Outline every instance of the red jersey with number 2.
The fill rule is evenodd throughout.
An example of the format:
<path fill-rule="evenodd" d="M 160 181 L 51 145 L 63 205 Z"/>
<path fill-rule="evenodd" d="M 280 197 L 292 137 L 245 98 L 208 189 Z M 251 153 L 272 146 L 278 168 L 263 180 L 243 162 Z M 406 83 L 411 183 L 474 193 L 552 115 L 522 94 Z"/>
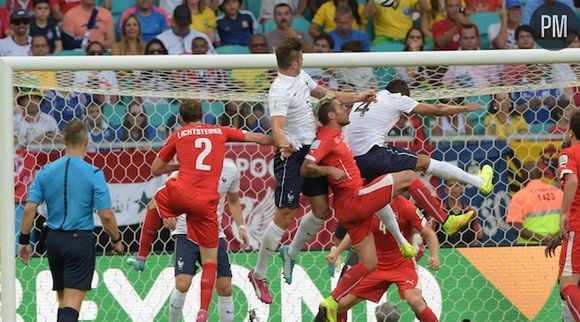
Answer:
<path fill-rule="evenodd" d="M 580 169 L 580 143 L 577 143 L 568 148 L 563 149 L 560 153 L 559 164 L 559 176 L 562 180 L 562 186 L 564 187 L 566 183 L 564 177 L 567 174 L 572 173 L 579 177 Z M 577 189 L 570 209 L 568 215 L 568 231 L 580 231 L 580 189 Z"/>
<path fill-rule="evenodd" d="M 215 194 L 219 199 L 218 186 L 223 166 L 225 151 L 225 143 L 232 141 L 244 141 L 245 135 L 244 131 L 237 129 L 204 124 L 188 124 L 172 134 L 158 154 L 159 158 L 165 162 L 170 162 L 176 154 L 180 165 L 176 184 L 189 187 L 196 190 L 203 190 L 203 193 L 210 194 Z"/>

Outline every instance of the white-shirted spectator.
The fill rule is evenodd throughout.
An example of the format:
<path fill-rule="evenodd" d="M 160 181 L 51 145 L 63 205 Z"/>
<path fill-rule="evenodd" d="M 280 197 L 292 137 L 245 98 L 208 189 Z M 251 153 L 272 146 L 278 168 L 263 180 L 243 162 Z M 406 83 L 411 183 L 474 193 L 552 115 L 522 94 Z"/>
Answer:
<path fill-rule="evenodd" d="M 113 92 L 118 92 L 119 88 L 117 77 L 114 71 L 77 71 L 75 74 L 74 84 L 75 88 L 86 88 L 84 87 L 97 88 L 103 90 L 109 90 Z M 105 49 L 101 43 L 97 42 L 92 42 L 87 46 L 86 53 L 88 55 L 104 55 Z M 115 95 L 109 95 L 104 99 L 109 103 L 114 104 L 119 101 L 119 96 Z"/>
<path fill-rule="evenodd" d="M 157 39 L 161 40 L 168 51 L 169 55 L 192 54 L 192 47 L 191 47 L 193 39 L 200 37 L 205 38 L 209 45 L 208 54 L 217 54 L 207 35 L 190 29 L 190 25 L 192 21 L 190 8 L 186 5 L 180 5 L 175 8 L 173 15 L 173 20 L 174 24 L 173 27 L 165 31 L 156 37 Z"/>
<path fill-rule="evenodd" d="M 501 22 L 493 24 L 488 27 L 488 36 L 491 41 L 491 49 L 517 49 L 517 42 L 515 36 L 515 29 L 520 25 L 521 11 L 521 3 L 517 0 L 506 0 L 505 7 L 500 12 Z"/>
<path fill-rule="evenodd" d="M 60 136 L 56 120 L 51 116 L 40 111 L 40 105 L 43 97 L 40 91 L 21 89 L 17 98 L 17 104 L 25 109 L 22 114 L 15 114 L 13 123 L 15 132 L 18 137 L 18 144 L 24 147 L 32 143 L 40 143 L 52 141 L 59 138 Z"/>
<path fill-rule="evenodd" d="M 0 40 L 0 56 L 30 56 L 30 38 L 29 34 L 30 18 L 29 12 L 23 9 L 18 9 L 12 12 L 10 22 L 11 28 L 13 31 L 13 35 Z"/>

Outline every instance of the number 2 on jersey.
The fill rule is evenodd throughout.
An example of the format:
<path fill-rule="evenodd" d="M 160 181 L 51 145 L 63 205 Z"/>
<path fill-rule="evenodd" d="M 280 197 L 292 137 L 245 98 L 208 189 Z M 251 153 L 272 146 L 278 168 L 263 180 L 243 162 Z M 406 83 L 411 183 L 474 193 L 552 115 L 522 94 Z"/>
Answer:
<path fill-rule="evenodd" d="M 206 164 L 204 164 L 204 162 L 206 158 L 210 153 L 212 149 L 212 142 L 207 138 L 197 138 L 194 142 L 194 147 L 197 149 L 203 148 L 203 149 L 198 156 L 196 162 L 195 168 L 198 170 L 206 171 L 210 171 L 211 170 L 211 166 Z"/>

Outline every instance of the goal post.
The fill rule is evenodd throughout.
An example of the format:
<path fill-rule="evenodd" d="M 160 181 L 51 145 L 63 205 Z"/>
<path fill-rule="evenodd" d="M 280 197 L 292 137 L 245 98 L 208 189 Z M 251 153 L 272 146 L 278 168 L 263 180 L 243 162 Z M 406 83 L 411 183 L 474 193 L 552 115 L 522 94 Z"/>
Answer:
<path fill-rule="evenodd" d="M 27 73 L 35 71 L 58 71 L 64 74 L 53 87 L 65 91 L 85 91 L 89 93 L 136 97 L 141 96 L 153 96 L 177 99 L 192 98 L 208 100 L 267 102 L 267 91 L 244 91 L 227 88 L 205 91 L 195 84 L 183 84 L 172 86 L 171 71 L 222 69 L 226 70 L 241 69 L 276 69 L 275 55 L 270 54 L 248 55 L 120 56 L 52 57 L 0 57 L 0 102 L 4 108 L 0 114 L 0 226 L 0 280 L 2 321 L 18 321 L 16 311 L 19 304 L 16 295 L 18 287 L 15 282 L 18 276 L 13 250 L 15 243 L 14 224 L 16 219 L 14 206 L 15 194 L 15 151 L 13 143 L 13 86 L 45 88 L 26 82 Z M 437 52 L 404 52 L 313 54 L 304 54 L 304 68 L 370 67 L 375 68 L 409 66 L 444 66 L 538 64 L 567 64 L 580 62 L 579 49 L 568 49 L 557 51 L 535 50 L 500 50 Z M 580 69 L 574 69 L 575 80 L 553 81 L 547 84 L 525 85 L 510 84 L 505 86 L 494 84 L 482 88 L 468 87 L 438 87 L 430 89 L 412 88 L 412 97 L 420 101 L 436 99 L 484 95 L 524 90 L 575 87 L 580 87 Z M 149 88 L 123 84 L 114 90 L 101 88 L 98 84 L 90 84 L 85 88 L 77 87 L 71 80 L 74 71 L 115 71 L 124 82 L 131 83 L 131 75 L 123 71 L 162 71 L 164 79 L 170 86 L 166 88 Z M 294 287 L 279 283 L 277 287 L 278 299 L 288 299 L 298 306 L 306 306 L 310 309 L 315 308 L 316 289 L 331 284 L 322 278 L 314 284 L 309 281 L 306 266 L 296 270 L 304 279 L 300 281 L 312 291 L 309 303 L 302 303 L 293 297 L 302 295 Z M 266 169 L 269 161 L 264 155 L 272 151 L 234 147 L 229 153 L 244 160 L 237 164 L 253 176 L 268 176 L 268 169 L 263 171 L 262 163 L 252 164 L 254 156 L 263 157 Z M 484 258 L 484 254 L 477 249 L 469 252 L 445 252 L 455 268 L 461 269 L 473 262 L 471 258 Z M 119 268 L 122 261 L 117 258 L 104 259 L 97 263 L 99 269 L 109 265 L 113 268 L 100 276 L 101 283 L 107 283 L 108 279 L 124 276 Z M 492 136 L 475 135 L 431 137 L 431 142 L 437 143 L 451 141 L 467 142 L 476 138 L 478 146 L 494 140 Z M 245 273 L 255 261 L 255 254 L 236 254 L 235 259 L 244 263 L 234 262 L 236 271 Z M 485 205 L 486 218 L 497 220 L 492 209 L 505 203 L 505 195 L 497 196 L 492 195 Z M 158 265 L 165 265 L 159 274 L 159 282 L 171 280 L 171 272 L 166 270 L 172 265 L 167 253 L 158 260 Z M 138 152 L 140 160 L 148 160 L 163 141 L 147 141 L 148 152 Z M 492 158 L 504 158 L 503 154 L 495 152 L 510 148 L 505 142 L 500 149 L 492 142 L 484 147 L 490 149 L 479 153 L 495 153 Z M 523 134 L 517 138 L 535 140 L 549 140 L 559 136 L 536 134 L 531 135 Z M 107 146 L 111 148 L 135 148 L 140 143 L 114 142 Z M 293 312 L 275 307 L 275 317 L 279 319 L 283 316 L 294 318 Z M 304 260 L 317 269 L 324 266 L 320 261 L 324 261 L 323 256 Z M 501 231 L 498 223 L 484 232 L 490 235 Z M 254 198 L 272 198 L 271 190 Z M 147 290 L 137 290 L 131 296 L 149 294 Z M 458 289 L 440 290 L 446 297 Z M 470 272 L 473 280 L 485 280 L 480 275 Z M 445 312 L 445 303 L 439 302 L 438 312 Z M 489 240 L 490 244 L 504 245 L 501 240 Z M 34 271 L 33 277 L 46 282 L 47 274 L 37 278 Z M 449 319 L 460 319 L 458 313 L 454 311 Z M 159 286 L 155 280 L 148 282 L 152 288 Z M 448 160 L 457 162 L 460 152 Z M 427 272 L 423 272 L 433 282 L 436 278 Z M 498 300 L 499 305 L 508 307 L 505 300 Z M 258 307 L 258 313 L 269 312 L 264 308 Z M 491 287 L 486 286 L 484 292 L 494 292 Z M 123 308 L 130 307 L 130 303 L 120 303 Z M 271 211 L 269 207 L 261 207 L 260 211 Z M 467 168 L 471 165 L 467 162 L 460 161 Z M 99 296 L 112 297 L 99 291 Z M 535 151 L 543 147 L 532 146 Z M 133 168 L 140 168 L 135 164 L 129 164 Z M 198 284 L 194 281 L 192 291 Z M 333 232 L 324 232 L 330 237 Z M 268 181 L 264 187 L 274 181 Z M 125 288 L 116 290 L 125 292 Z M 273 257 L 271 261 L 279 261 Z M 384 83 L 379 82 L 384 89 Z"/>

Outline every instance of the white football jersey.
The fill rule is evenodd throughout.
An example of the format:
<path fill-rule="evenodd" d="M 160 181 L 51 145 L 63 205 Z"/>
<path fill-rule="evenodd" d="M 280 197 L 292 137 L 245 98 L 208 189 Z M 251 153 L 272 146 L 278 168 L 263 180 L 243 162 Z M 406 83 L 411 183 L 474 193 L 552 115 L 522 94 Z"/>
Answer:
<path fill-rule="evenodd" d="M 225 198 L 227 193 L 238 193 L 240 189 L 240 174 L 234 162 L 230 159 L 224 159 L 223 169 L 218 187 L 218 192 L 220 196 L 220 199 L 217 212 L 219 229 L 219 238 L 225 237 L 223 229 L 221 226 L 221 217 L 224 210 Z M 181 234 L 187 234 L 186 215 L 182 214 L 178 219 L 175 230 L 172 231 L 172 235 Z M 173 176 L 178 172 L 174 172 Z"/>
<path fill-rule="evenodd" d="M 316 131 L 316 119 L 310 101 L 310 92 L 318 86 L 307 73 L 302 70 L 299 75 L 295 77 L 279 74 L 272 84 L 269 91 L 268 98 L 269 107 L 271 116 L 284 116 L 287 118 L 286 125 L 284 132 L 289 142 L 296 150 L 300 149 L 303 145 L 310 145 L 314 139 Z"/>
<path fill-rule="evenodd" d="M 417 106 L 418 102 L 407 96 L 403 96 L 399 93 L 391 93 L 385 90 L 377 92 L 377 101 L 370 103 L 355 103 L 351 111 L 350 118 L 350 124 L 344 128 L 345 136 L 354 156 L 365 155 L 374 145 L 383 146 L 387 140 L 388 134 L 400 117 L 401 113 L 409 113 Z"/>

